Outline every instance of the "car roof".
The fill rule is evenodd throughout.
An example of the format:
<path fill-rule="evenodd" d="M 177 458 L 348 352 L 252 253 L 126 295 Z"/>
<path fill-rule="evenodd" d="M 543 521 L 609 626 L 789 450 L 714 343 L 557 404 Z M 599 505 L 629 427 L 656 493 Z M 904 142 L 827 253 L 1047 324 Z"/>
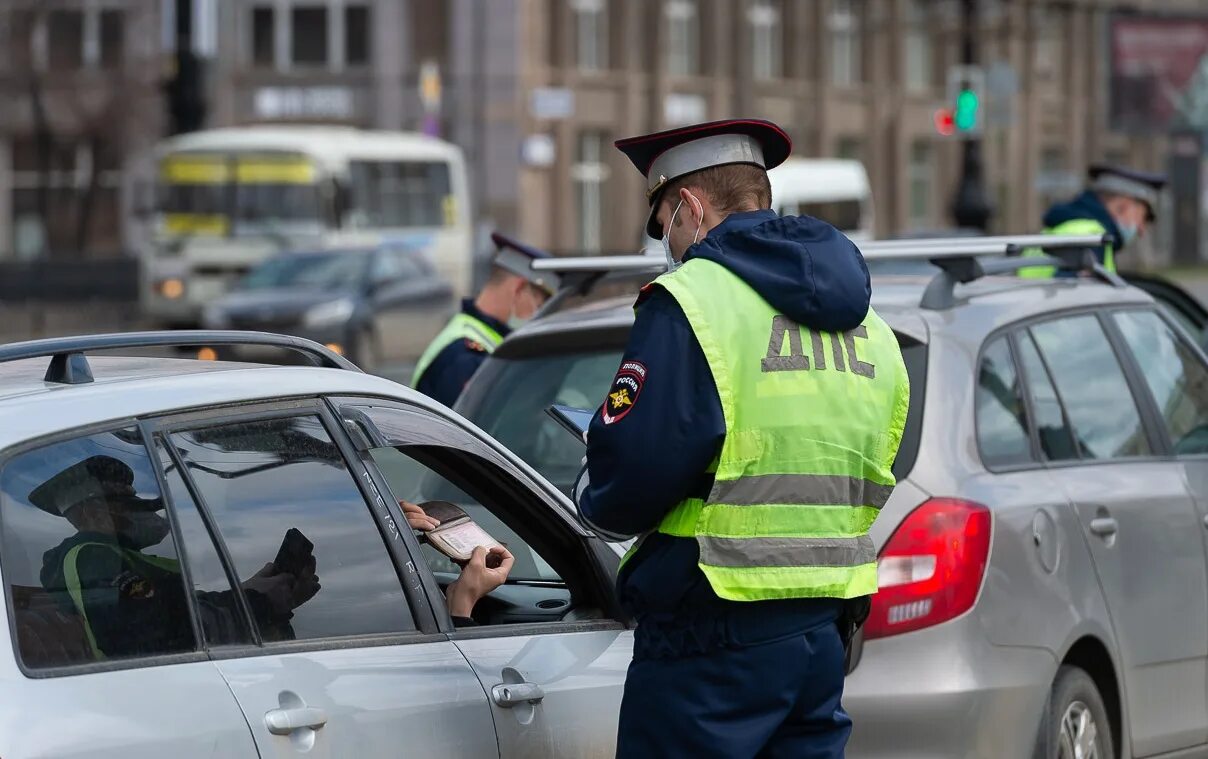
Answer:
<path fill-rule="evenodd" d="M 934 332 L 959 332 L 969 339 L 979 340 L 1001 326 L 1062 310 L 1117 304 L 1148 304 L 1153 302 L 1149 295 L 1132 286 L 1119 287 L 1085 277 L 1039 280 L 1008 276 L 989 276 L 956 288 L 955 306 L 942 310 L 930 310 L 919 307 L 922 294 L 932 277 L 928 275 L 902 275 L 898 276 L 873 277 L 873 307 L 896 330 L 925 343 Z M 628 327 L 633 321 L 633 296 L 604 299 L 537 319 L 511 335 L 504 343 L 537 341 L 567 332 L 609 330 Z"/>
<path fill-rule="evenodd" d="M 89 362 L 95 379 L 91 383 L 76 385 L 46 383 L 42 378 L 51 359 L 37 358 L 0 363 L 0 449 L 69 429 L 138 417 L 170 413 L 194 408 L 272 399 L 326 395 L 366 395 L 405 400 L 430 409 L 438 406 L 420 393 L 383 378 L 351 370 L 302 366 L 277 366 L 232 362 L 211 362 L 192 359 L 107 356 L 89 356 Z"/>

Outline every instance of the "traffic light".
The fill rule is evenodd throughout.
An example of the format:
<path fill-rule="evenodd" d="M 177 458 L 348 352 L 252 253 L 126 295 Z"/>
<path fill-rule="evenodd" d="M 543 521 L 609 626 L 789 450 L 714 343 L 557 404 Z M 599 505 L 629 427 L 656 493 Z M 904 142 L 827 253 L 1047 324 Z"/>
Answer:
<path fill-rule="evenodd" d="M 978 131 L 980 126 L 980 98 L 978 92 L 968 85 L 962 88 L 957 96 L 953 116 L 953 121 L 956 131 L 966 133 Z"/>
<path fill-rule="evenodd" d="M 945 137 L 952 136 L 956 130 L 953 109 L 949 108 L 941 108 L 936 111 L 934 115 L 934 123 L 937 133 Z"/>
<path fill-rule="evenodd" d="M 970 65 L 957 65 L 949 68 L 948 75 L 947 98 L 948 108 L 942 109 L 951 115 L 951 131 L 946 133 L 937 120 L 937 129 L 942 135 L 953 134 L 962 139 L 976 138 L 983 132 L 985 117 L 983 106 L 986 79 L 984 70 L 979 67 Z"/>

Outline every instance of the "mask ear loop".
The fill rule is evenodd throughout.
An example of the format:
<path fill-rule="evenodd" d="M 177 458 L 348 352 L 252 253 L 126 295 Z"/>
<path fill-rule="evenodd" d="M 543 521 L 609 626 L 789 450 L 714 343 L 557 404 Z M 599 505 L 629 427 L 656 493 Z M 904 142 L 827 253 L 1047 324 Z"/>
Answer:
<path fill-rule="evenodd" d="M 698 210 L 699 217 L 698 225 L 694 234 L 693 245 L 698 241 L 700 229 L 703 223 L 703 206 L 699 200 L 694 197 Z"/>

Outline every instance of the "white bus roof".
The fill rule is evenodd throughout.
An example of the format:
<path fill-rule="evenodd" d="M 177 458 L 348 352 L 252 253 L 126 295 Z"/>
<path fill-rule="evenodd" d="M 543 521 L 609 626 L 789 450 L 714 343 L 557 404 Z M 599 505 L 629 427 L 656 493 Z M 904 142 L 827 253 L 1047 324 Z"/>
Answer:
<path fill-rule="evenodd" d="M 156 148 L 159 155 L 182 151 L 289 151 L 302 153 L 334 168 L 348 159 L 430 158 L 461 159 L 461 150 L 451 143 L 419 133 L 364 130 L 351 127 L 299 125 L 256 125 L 199 131 L 163 140 Z"/>
<path fill-rule="evenodd" d="M 856 160 L 792 158 L 768 172 L 771 185 L 774 203 L 786 202 L 816 202 L 846 199 L 867 199 L 870 194 L 870 186 L 866 170 L 862 163 Z"/>

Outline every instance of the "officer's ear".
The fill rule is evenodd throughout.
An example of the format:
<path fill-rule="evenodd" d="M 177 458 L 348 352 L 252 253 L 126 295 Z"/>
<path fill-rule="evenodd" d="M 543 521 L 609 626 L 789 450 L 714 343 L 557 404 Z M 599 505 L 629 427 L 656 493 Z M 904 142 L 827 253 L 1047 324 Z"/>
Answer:
<path fill-rule="evenodd" d="M 695 226 L 703 220 L 703 204 L 699 196 L 691 191 L 686 187 L 680 189 L 679 197 L 683 202 L 684 208 L 688 213 L 692 226 Z"/>

